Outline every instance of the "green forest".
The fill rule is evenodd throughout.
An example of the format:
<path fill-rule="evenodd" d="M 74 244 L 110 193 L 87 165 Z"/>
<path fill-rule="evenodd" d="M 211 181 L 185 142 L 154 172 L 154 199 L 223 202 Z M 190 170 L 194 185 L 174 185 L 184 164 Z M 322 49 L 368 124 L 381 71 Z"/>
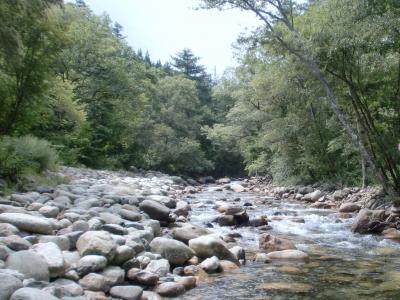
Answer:
<path fill-rule="evenodd" d="M 164 64 L 147 53 L 128 45 L 121 26 L 105 14 L 96 16 L 82 0 L 67 4 L 60 0 L 1 0 L 0 5 L 0 170 L 0 177 L 11 182 L 28 173 L 39 173 L 58 165 L 85 166 L 98 169 L 128 169 L 132 166 L 148 170 L 156 170 L 185 177 L 214 176 L 266 176 L 275 183 L 287 185 L 319 183 L 360 186 L 380 183 L 396 201 L 400 191 L 400 2 L 396 0 L 311 0 L 298 2 L 289 0 L 198 0 L 201 9 L 222 9 L 237 8 L 251 12 L 263 23 L 258 29 L 238 37 L 236 48 L 240 49 L 238 66 L 226 70 L 222 76 L 212 76 L 201 63 L 201 59 L 189 49 L 183 49 Z"/>

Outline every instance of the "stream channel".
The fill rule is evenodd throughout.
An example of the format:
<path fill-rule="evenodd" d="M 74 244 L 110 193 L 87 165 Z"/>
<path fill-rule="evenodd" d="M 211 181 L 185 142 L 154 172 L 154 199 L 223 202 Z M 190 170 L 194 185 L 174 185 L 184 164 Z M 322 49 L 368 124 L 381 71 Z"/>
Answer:
<path fill-rule="evenodd" d="M 266 215 L 272 228 L 268 233 L 289 238 L 295 243 L 297 248 L 307 253 L 310 257 L 309 262 L 273 262 L 265 264 L 251 261 L 256 252 L 262 252 L 258 247 L 258 237 L 260 233 L 256 227 L 220 227 L 214 223 L 210 231 L 223 235 L 234 232 L 239 233 L 242 237 L 237 239 L 238 244 L 246 249 L 247 261 L 245 265 L 231 272 L 213 275 L 212 282 L 200 283 L 198 287 L 184 294 L 180 299 L 198 300 L 203 299 L 331 299 L 400 299 L 400 243 L 370 235 L 353 234 L 350 229 L 353 218 L 341 219 L 336 211 L 332 210 L 310 208 L 300 202 L 283 199 L 275 199 L 251 193 L 234 193 L 209 186 L 205 191 L 189 196 L 186 200 L 191 204 L 192 210 L 190 214 L 191 223 L 202 226 L 213 221 L 219 214 L 214 205 L 222 199 L 235 204 L 250 205 L 247 210 L 250 217 Z M 304 219 L 304 223 L 298 223 L 299 219 Z"/>

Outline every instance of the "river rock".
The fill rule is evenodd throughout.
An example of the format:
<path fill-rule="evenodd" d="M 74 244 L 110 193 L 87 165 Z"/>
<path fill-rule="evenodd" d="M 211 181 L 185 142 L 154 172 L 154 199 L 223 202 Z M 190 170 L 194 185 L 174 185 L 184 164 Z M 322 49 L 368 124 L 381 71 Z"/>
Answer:
<path fill-rule="evenodd" d="M 0 299 L 3 300 L 8 300 L 15 291 L 23 287 L 22 281 L 13 276 L 9 274 L 1 274 L 0 272 Z"/>
<path fill-rule="evenodd" d="M 114 263 L 117 265 L 121 265 L 122 264 L 126 261 L 130 259 L 135 255 L 135 251 L 130 247 L 126 245 L 122 245 L 117 247 L 114 259 Z"/>
<path fill-rule="evenodd" d="M 19 229 L 28 232 L 46 234 L 52 233 L 53 229 L 52 224 L 49 220 L 43 217 L 39 217 L 21 213 L 2 213 L 0 216 L 0 222 L 9 223 L 15 226 Z"/>
<path fill-rule="evenodd" d="M 296 248 L 293 242 L 287 239 L 274 236 L 270 234 L 266 233 L 259 235 L 259 247 L 264 250 L 268 252 L 278 251 L 290 249 L 296 249 Z"/>
<path fill-rule="evenodd" d="M 166 282 L 164 283 L 163 283 L 158 286 L 157 287 L 155 291 L 159 294 L 164 297 L 176 297 L 184 293 L 185 291 L 185 287 L 181 284 L 173 282 Z"/>
<path fill-rule="evenodd" d="M 298 193 L 302 194 L 303 195 L 312 193 L 314 190 L 313 188 L 309 186 L 307 186 L 299 188 Z"/>
<path fill-rule="evenodd" d="M 11 253 L 7 258 L 6 263 L 6 267 L 13 270 L 16 270 L 26 276 L 24 278 L 33 278 L 39 281 L 49 281 L 49 271 L 47 263 L 41 256 L 34 252 L 30 250 L 24 250 L 19 252 Z"/>
<path fill-rule="evenodd" d="M 158 282 L 159 278 L 156 274 L 138 269 L 137 268 L 133 268 L 127 272 L 127 278 L 133 282 L 141 284 L 147 286 L 155 286 Z"/>
<path fill-rule="evenodd" d="M 88 231 L 80 236 L 76 244 L 76 247 L 80 255 L 83 256 L 92 254 L 105 256 L 108 260 L 112 260 L 115 254 L 117 246 L 110 233 L 103 231 Z"/>
<path fill-rule="evenodd" d="M 171 239 L 160 237 L 156 237 L 158 238 L 153 239 L 150 245 L 152 252 L 160 254 L 169 261 L 170 264 L 175 266 L 182 265 L 194 255 L 194 251 L 183 243 L 179 241 Z"/>
<path fill-rule="evenodd" d="M 143 292 L 143 289 L 137 286 L 114 286 L 110 291 L 110 295 L 116 298 L 126 300 L 140 300 Z"/>
<path fill-rule="evenodd" d="M 208 258 L 214 256 L 218 257 L 220 259 L 226 259 L 234 262 L 235 263 L 239 263 L 235 257 L 227 248 L 224 242 L 220 239 L 212 235 L 204 235 L 206 236 L 201 236 L 197 238 L 189 240 L 189 246 L 195 253 L 197 257 L 204 258 Z"/>
<path fill-rule="evenodd" d="M 230 187 L 230 189 L 237 193 L 240 193 L 245 191 L 245 188 L 240 184 L 232 184 L 228 187 Z"/>
<path fill-rule="evenodd" d="M 119 212 L 120 216 L 124 219 L 131 221 L 140 221 L 143 217 L 140 213 L 126 209 L 120 209 Z"/>
<path fill-rule="evenodd" d="M 54 286 L 60 287 L 67 291 L 70 295 L 74 297 L 83 295 L 83 289 L 80 285 L 73 281 L 68 279 L 62 278 L 56 279 L 53 283 Z"/>
<path fill-rule="evenodd" d="M 222 215 L 218 217 L 217 221 L 219 226 L 235 226 L 237 224 L 235 219 L 233 215 Z"/>
<path fill-rule="evenodd" d="M 190 205 L 185 201 L 184 201 L 181 200 L 176 203 L 176 208 L 174 209 L 174 213 L 178 216 L 182 216 L 187 217 L 189 213 L 190 209 Z"/>
<path fill-rule="evenodd" d="M 246 260 L 245 249 L 243 247 L 237 246 L 235 246 L 231 248 L 230 247 L 229 251 L 232 252 L 236 259 L 239 261 L 243 260 L 244 261 Z"/>
<path fill-rule="evenodd" d="M 290 250 L 274 251 L 267 254 L 269 259 L 288 260 L 308 260 L 309 258 L 309 256 L 304 252 L 299 250 L 295 250 L 289 249 Z"/>
<path fill-rule="evenodd" d="M 267 263 L 271 262 L 271 260 L 267 253 L 257 253 L 254 258 L 254 261 L 257 262 L 263 263 Z"/>
<path fill-rule="evenodd" d="M 344 213 L 358 212 L 361 208 L 361 206 L 357 204 L 353 203 L 344 203 L 340 206 L 339 211 L 339 212 Z"/>
<path fill-rule="evenodd" d="M 60 211 L 58 207 L 52 206 L 44 206 L 39 209 L 39 213 L 41 213 L 44 217 L 51 218 L 56 218 Z"/>
<path fill-rule="evenodd" d="M 139 206 L 141 210 L 148 214 L 151 218 L 156 220 L 161 221 L 167 222 L 169 219 L 170 209 L 166 206 L 165 205 L 153 200 L 145 200 L 141 202 Z"/>
<path fill-rule="evenodd" d="M 219 259 L 215 256 L 213 256 L 213 257 L 205 259 L 200 265 L 201 268 L 208 273 L 213 273 L 221 271 L 221 267 Z"/>
<path fill-rule="evenodd" d="M 17 235 L 8 235 L 10 236 L 0 238 L 0 243 L 4 244 L 6 246 L 10 249 L 15 251 L 26 250 L 30 248 L 31 245 L 32 247 L 31 243 Z"/>
<path fill-rule="evenodd" d="M 307 194 L 301 199 L 304 201 L 311 202 L 315 202 L 323 196 L 323 193 L 319 190 L 314 190 L 316 191 Z"/>
<path fill-rule="evenodd" d="M 384 229 L 383 227 L 379 228 L 377 228 L 381 222 L 385 219 L 385 211 L 383 210 L 375 210 L 361 209 L 354 220 L 351 228 L 353 232 L 364 234 L 367 233 L 375 233 L 373 232 L 379 233 Z"/>
<path fill-rule="evenodd" d="M 187 223 L 182 227 L 174 228 L 172 231 L 172 235 L 175 239 L 185 243 L 186 244 L 188 244 L 189 240 L 192 239 L 199 237 L 203 235 L 207 235 L 210 233 L 207 229 Z"/>
<path fill-rule="evenodd" d="M 78 265 L 78 271 L 79 273 L 84 275 L 90 273 L 100 271 L 104 269 L 107 265 L 107 260 L 104 256 L 96 255 L 86 255 L 79 260 Z"/>
<path fill-rule="evenodd" d="M 19 231 L 18 228 L 13 225 L 6 223 L 0 223 L 0 237 L 4 237 L 12 235 L 18 235 Z"/>
<path fill-rule="evenodd" d="M 98 291 L 107 292 L 110 288 L 110 286 L 106 278 L 102 275 L 95 273 L 89 273 L 80 280 L 79 279 L 79 284 L 85 289 L 93 291 Z"/>
<path fill-rule="evenodd" d="M 157 260 L 153 260 L 149 263 L 145 269 L 145 271 L 150 272 L 156 274 L 161 277 L 167 275 L 170 271 L 170 265 L 167 259 L 159 259 Z"/>
<path fill-rule="evenodd" d="M 112 287 L 113 286 L 118 285 L 123 283 L 125 278 L 125 272 L 122 268 L 115 266 L 110 266 L 106 268 L 99 274 L 103 276 L 104 276 L 108 285 Z"/>
<path fill-rule="evenodd" d="M 55 243 L 50 242 L 48 243 L 39 243 L 33 246 L 33 250 L 45 260 L 47 264 L 49 271 L 50 277 L 54 278 L 60 276 L 64 273 L 65 269 L 65 262 L 62 253 L 60 249 Z"/>
<path fill-rule="evenodd" d="M 394 228 L 388 228 L 382 232 L 383 237 L 389 239 L 393 239 L 400 240 L 400 230 L 398 230 Z"/>
<path fill-rule="evenodd" d="M 46 292 L 39 289 L 27 287 L 26 287 L 19 289 L 13 293 L 10 299 L 11 300 L 58 300 L 58 298 Z"/>

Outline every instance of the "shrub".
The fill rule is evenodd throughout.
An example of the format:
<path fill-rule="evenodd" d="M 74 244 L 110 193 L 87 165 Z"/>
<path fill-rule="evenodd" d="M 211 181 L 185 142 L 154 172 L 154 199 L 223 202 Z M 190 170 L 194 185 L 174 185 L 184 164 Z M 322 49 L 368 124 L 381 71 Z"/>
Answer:
<path fill-rule="evenodd" d="M 6 136 L 0 139 L 0 176 L 4 177 L 10 180 L 15 181 L 20 175 L 30 173 L 41 173 L 48 169 L 55 169 L 58 157 L 56 152 L 48 141 L 31 136 L 17 137 L 10 137 Z"/>

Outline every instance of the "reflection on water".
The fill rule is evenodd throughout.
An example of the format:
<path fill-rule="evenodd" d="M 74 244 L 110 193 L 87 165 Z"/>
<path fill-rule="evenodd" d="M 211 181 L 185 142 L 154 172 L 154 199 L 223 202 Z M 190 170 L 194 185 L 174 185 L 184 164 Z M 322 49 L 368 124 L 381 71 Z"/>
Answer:
<path fill-rule="evenodd" d="M 236 194 L 224 191 L 207 191 L 195 195 L 187 199 L 192 205 L 191 222 L 203 226 L 213 220 L 219 213 L 212 208 L 216 202 L 224 198 L 231 201 L 239 196 L 241 201 L 236 204 L 253 203 L 247 210 L 250 217 L 265 215 L 270 218 L 276 216 L 269 222 L 273 228 L 270 232 L 277 235 L 286 235 L 296 243 L 297 248 L 308 253 L 311 259 L 308 263 L 290 262 L 273 262 L 269 264 L 254 263 L 249 260 L 246 265 L 227 274 L 216 274 L 212 283 L 202 284 L 183 295 L 181 299 L 267 299 L 281 300 L 296 299 L 400 299 L 400 244 L 390 240 L 382 239 L 375 236 L 354 234 L 349 230 L 353 219 L 340 219 L 334 210 L 311 209 L 300 203 L 287 200 L 266 200 L 258 195 L 247 193 Z M 210 230 L 222 235 L 235 231 L 241 234 L 238 244 L 246 248 L 250 257 L 258 248 L 258 229 L 247 227 L 234 229 L 215 225 Z M 299 218 L 304 219 L 304 223 L 299 223 Z"/>

